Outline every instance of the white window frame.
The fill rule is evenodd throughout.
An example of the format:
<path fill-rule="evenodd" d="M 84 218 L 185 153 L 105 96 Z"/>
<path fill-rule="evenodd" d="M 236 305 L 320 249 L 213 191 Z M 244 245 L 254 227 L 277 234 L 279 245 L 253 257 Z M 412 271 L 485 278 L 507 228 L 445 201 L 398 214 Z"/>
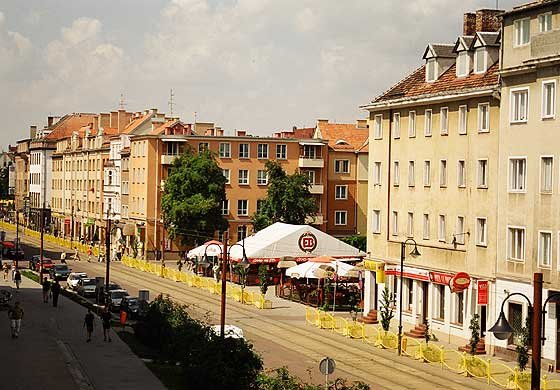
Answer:
<path fill-rule="evenodd" d="M 393 210 L 391 216 L 392 220 L 391 221 L 391 228 L 392 232 L 391 232 L 393 236 L 398 236 L 398 211 Z"/>
<path fill-rule="evenodd" d="M 231 158 L 231 143 L 223 142 L 219 144 L 219 157 L 222 158 Z"/>
<path fill-rule="evenodd" d="M 538 15 L 539 33 L 543 33 L 548 32 L 552 30 L 552 12 L 547 12 Z"/>
<path fill-rule="evenodd" d="M 222 202 L 221 215 L 228 215 L 230 210 L 229 205 L 229 200 L 227 199 L 223 201 Z"/>
<path fill-rule="evenodd" d="M 238 199 L 237 214 L 239 216 L 248 216 L 249 214 L 249 201 L 245 199 Z M 240 207 L 241 202 L 246 202 L 245 205 L 245 210 L 246 211 L 242 212 L 243 208 Z"/>
<path fill-rule="evenodd" d="M 258 143 L 260 144 L 257 144 L 257 159 L 268 159 L 269 153 L 269 144 L 262 143 Z"/>
<path fill-rule="evenodd" d="M 393 135 L 394 139 L 399 139 L 400 137 L 400 126 L 401 122 L 400 113 L 397 112 L 393 114 Z"/>
<path fill-rule="evenodd" d="M 557 92 L 556 85 L 556 80 L 543 80 L 541 87 L 541 93 L 542 97 L 541 102 L 541 119 L 555 119 L 556 101 L 556 96 Z M 545 113 L 547 102 L 548 104 L 547 96 L 545 93 L 545 85 L 552 85 L 553 87 L 552 96 L 551 94 L 552 100 L 551 108 L 552 112 L 550 113 Z"/>
<path fill-rule="evenodd" d="M 424 133 L 425 137 L 431 137 L 432 135 L 433 127 L 432 129 L 433 123 L 433 114 L 432 109 L 426 109 L 424 115 Z"/>
<path fill-rule="evenodd" d="M 460 245 L 464 245 L 465 243 L 465 217 L 463 216 L 457 216 L 455 230 L 455 242 Z"/>
<path fill-rule="evenodd" d="M 373 171 L 373 185 L 376 186 L 380 186 L 381 184 L 382 168 L 381 161 L 376 161 L 374 162 Z"/>
<path fill-rule="evenodd" d="M 342 160 L 336 160 L 334 161 L 335 165 L 335 173 L 342 174 L 346 174 L 350 173 L 350 161 L 346 159 Z"/>
<path fill-rule="evenodd" d="M 506 238 L 507 236 L 506 243 L 507 247 L 506 248 L 506 257 L 508 261 L 521 262 L 525 262 L 526 240 L 526 227 L 509 225 L 506 228 Z M 523 230 L 523 241 L 521 246 L 522 258 L 515 258 L 511 257 L 512 254 L 510 253 L 511 245 L 510 241 L 512 237 L 511 234 L 512 234 L 511 230 Z"/>
<path fill-rule="evenodd" d="M 488 239 L 488 225 L 487 218 L 485 217 L 477 217 L 476 220 L 476 240 L 475 242 L 477 246 L 486 247 L 487 247 Z M 483 226 L 483 237 L 481 237 L 481 226 Z M 480 221 L 485 221 L 482 225 L 478 222 Z"/>
<path fill-rule="evenodd" d="M 466 105 L 460 105 L 458 108 L 458 133 L 461 135 L 466 135 L 468 131 L 468 106 Z"/>
<path fill-rule="evenodd" d="M 528 87 L 521 87 L 519 88 L 514 88 L 510 89 L 510 123 L 528 123 L 529 112 L 530 92 Z M 524 118 L 518 119 L 514 119 L 521 110 L 519 106 L 516 111 L 514 96 L 515 95 L 522 92 L 526 92 L 525 116 Z"/>
<path fill-rule="evenodd" d="M 441 107 L 440 110 L 440 134 L 443 135 L 448 135 L 449 127 L 449 111 L 448 107 Z"/>
<path fill-rule="evenodd" d="M 538 268 L 551 269 L 552 265 L 553 260 L 552 255 L 553 235 L 551 230 L 538 230 L 537 242 L 538 242 Z M 541 235 L 545 235 L 543 234 L 548 234 L 550 239 L 549 248 L 548 247 L 549 264 L 544 264 L 543 259 L 544 252 L 541 243 Z"/>
<path fill-rule="evenodd" d="M 531 41 L 530 24 L 530 18 L 522 18 L 514 21 L 514 27 L 513 46 L 516 47 L 521 47 L 529 45 Z M 528 41 L 526 42 L 522 42 L 523 33 L 521 33 L 525 30 L 521 29 L 525 22 L 528 22 L 527 26 L 529 30 L 527 36 L 528 34 Z"/>
<path fill-rule="evenodd" d="M 393 166 L 393 186 L 397 186 L 396 187 L 400 185 L 400 165 L 398 160 L 395 160 Z"/>
<path fill-rule="evenodd" d="M 377 209 L 373 209 L 375 210 L 372 210 L 372 232 L 376 234 L 380 234 L 381 232 L 381 210 Z"/>
<path fill-rule="evenodd" d="M 408 166 L 408 186 L 410 187 L 414 187 L 415 185 L 415 164 L 414 160 L 410 160 Z"/>
<path fill-rule="evenodd" d="M 426 60 L 426 73 L 425 78 L 426 76 L 426 82 L 433 82 L 437 80 L 438 72 L 438 64 L 435 58 L 431 58 Z M 433 69 L 430 68 L 430 65 L 432 65 Z M 430 72 L 431 69 L 434 72 Z"/>
<path fill-rule="evenodd" d="M 553 193 L 554 183 L 554 156 L 552 155 L 541 155 L 540 157 L 539 180 L 539 185 L 540 193 L 543 194 L 551 194 Z M 550 189 L 545 189 L 544 186 L 544 176 L 543 178 L 544 172 L 544 159 L 551 159 L 552 163 L 550 173 Z"/>
<path fill-rule="evenodd" d="M 374 139 L 380 140 L 383 139 L 383 115 L 379 114 L 374 116 Z"/>
<path fill-rule="evenodd" d="M 413 138 L 416 137 L 416 112 L 416 110 L 409 111 L 408 122 L 408 134 L 409 138 Z"/>
<path fill-rule="evenodd" d="M 424 187 L 430 187 L 431 185 L 431 162 L 430 160 L 426 160 L 424 161 L 423 178 L 423 183 Z"/>
<path fill-rule="evenodd" d="M 478 132 L 481 133 L 486 133 L 490 131 L 490 104 L 488 103 L 482 103 L 478 104 Z"/>
<path fill-rule="evenodd" d="M 250 181 L 250 174 L 248 169 L 239 169 L 238 172 L 238 184 L 241 185 L 249 185 Z M 244 181 L 242 183 L 242 179 L 241 172 L 246 172 L 247 174 Z"/>
<path fill-rule="evenodd" d="M 347 224 L 347 211 L 343 210 L 336 210 L 335 213 L 335 226 L 346 226 Z M 343 215 L 344 217 L 344 221 L 343 221 L 340 219 Z"/>
<path fill-rule="evenodd" d="M 466 188 L 466 161 L 464 160 L 458 160 L 457 165 L 457 186 L 460 188 Z"/>
<path fill-rule="evenodd" d="M 268 174 L 266 170 L 257 170 L 257 185 L 262 185 L 260 186 L 268 185 Z M 264 172 L 264 178 L 262 175 Z"/>
<path fill-rule="evenodd" d="M 429 240 L 430 238 L 430 227 L 429 214 L 425 213 L 423 215 L 423 239 L 425 240 Z"/>
<path fill-rule="evenodd" d="M 238 155 L 239 159 L 249 159 L 250 157 L 250 144 L 248 143 L 240 143 L 239 146 Z M 247 153 L 242 155 L 241 150 L 242 152 L 242 145 L 245 145 Z"/>
<path fill-rule="evenodd" d="M 488 188 L 488 160 L 487 158 L 477 159 L 477 188 L 486 189 Z M 483 172 L 482 167 L 482 166 L 481 162 L 485 161 L 485 168 Z"/>
<path fill-rule="evenodd" d="M 447 187 L 448 179 L 447 159 L 442 159 L 440 160 L 440 164 L 439 177 L 440 187 Z"/>
<path fill-rule="evenodd" d="M 446 242 L 446 216 L 443 214 L 439 214 L 438 219 L 438 241 L 442 242 Z"/>
<path fill-rule="evenodd" d="M 508 158 L 508 192 L 513 193 L 527 193 L 527 175 L 528 177 L 527 156 L 512 156 Z M 513 160 L 525 160 L 524 167 L 523 183 L 521 189 L 517 188 L 512 188 L 512 164 Z"/>
<path fill-rule="evenodd" d="M 457 57 L 456 72 L 456 76 L 459 77 L 464 77 L 468 76 L 470 68 L 470 57 L 467 50 L 458 53 Z M 462 59 L 465 59 L 465 73 L 461 73 L 460 71 L 461 67 L 460 64 Z"/>
<path fill-rule="evenodd" d="M 487 67 L 487 59 L 488 53 L 486 48 L 484 47 L 480 47 L 475 50 L 474 55 L 474 73 L 477 74 L 481 74 L 486 72 L 488 68 Z M 481 71 L 479 68 L 480 62 L 478 57 L 478 53 L 483 53 L 483 61 Z"/>
<path fill-rule="evenodd" d="M 277 144 L 276 147 L 276 159 L 283 160 L 287 159 L 287 144 Z"/>
<path fill-rule="evenodd" d="M 412 212 L 408 212 L 407 217 L 407 237 L 412 238 L 410 237 L 414 237 L 414 213 Z"/>
<path fill-rule="evenodd" d="M 348 198 L 348 185 L 335 185 L 335 200 L 347 200 Z M 341 190 L 341 192 L 339 195 L 339 190 Z"/>
<path fill-rule="evenodd" d="M 230 169 L 222 169 L 222 173 L 225 178 L 226 178 L 226 183 L 224 184 L 231 184 L 230 180 L 231 176 L 231 172 Z M 227 172 L 227 176 L 226 174 Z"/>

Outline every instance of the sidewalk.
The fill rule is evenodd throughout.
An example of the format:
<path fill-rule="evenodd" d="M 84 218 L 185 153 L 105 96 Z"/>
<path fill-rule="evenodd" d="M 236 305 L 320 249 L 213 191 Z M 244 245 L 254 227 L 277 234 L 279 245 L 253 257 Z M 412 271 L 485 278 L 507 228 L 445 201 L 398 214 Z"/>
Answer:
<path fill-rule="evenodd" d="M 17 291 L 10 281 L 0 280 L 0 289 L 11 289 L 14 295 L 14 302 L 19 300 L 25 312 L 19 339 L 11 339 L 7 312 L 0 312 L 0 352 L 3 376 L 2 383 L 13 389 L 94 389 L 166 389 L 144 364 L 112 330 L 112 343 L 104 342 L 100 319 L 96 318 L 92 342 L 86 343 L 86 336 L 83 321 L 86 309 L 61 295 L 57 309 L 42 302 L 42 292 L 39 284 L 23 277 L 21 289 Z"/>

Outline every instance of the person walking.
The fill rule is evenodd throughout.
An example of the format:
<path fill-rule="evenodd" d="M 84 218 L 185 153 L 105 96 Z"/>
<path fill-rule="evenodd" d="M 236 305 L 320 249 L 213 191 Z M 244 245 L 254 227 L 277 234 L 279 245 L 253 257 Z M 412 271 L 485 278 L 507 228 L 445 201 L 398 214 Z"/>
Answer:
<path fill-rule="evenodd" d="M 74 256 L 74 260 L 77 261 L 81 261 L 79 254 L 78 248 L 76 247 L 75 246 Z"/>
<path fill-rule="evenodd" d="M 90 245 L 87 252 L 88 257 L 87 261 L 90 262 L 91 262 L 92 254 L 93 253 L 92 248 Z"/>
<path fill-rule="evenodd" d="M 59 280 L 55 280 L 54 284 L 52 284 L 51 288 L 53 303 L 53 307 L 57 307 L 59 295 L 61 290 L 61 287 L 58 281 Z"/>
<path fill-rule="evenodd" d="M 16 285 L 16 288 L 19 290 L 21 282 L 21 274 L 19 270 L 20 269 L 16 269 L 14 276 L 14 281 Z"/>
<path fill-rule="evenodd" d="M 112 342 L 110 335 L 110 328 L 111 314 L 107 306 L 106 305 L 101 315 L 102 322 L 103 328 L 104 341 Z"/>
<path fill-rule="evenodd" d="M 48 303 L 49 298 L 49 294 L 51 287 L 50 283 L 47 279 L 47 277 L 44 277 L 42 284 L 43 300 L 44 303 Z"/>
<path fill-rule="evenodd" d="M 94 326 L 94 321 L 95 319 L 93 314 L 89 308 L 88 311 L 84 319 L 84 326 L 86 329 L 87 334 L 87 338 L 86 342 L 91 342 L 91 337 L 93 332 Z"/>
<path fill-rule="evenodd" d="M 60 256 L 60 259 L 62 264 L 66 264 L 66 253 L 67 252 L 63 251 Z"/>
<path fill-rule="evenodd" d="M 8 311 L 8 315 L 11 322 L 11 332 L 12 338 L 18 338 L 20 332 L 21 326 L 21 322 L 24 316 L 24 311 L 19 302 L 15 302 L 15 305 Z"/>
<path fill-rule="evenodd" d="M 3 266 L 3 270 L 4 280 L 7 281 L 8 279 L 9 269 L 9 265 L 6 263 L 5 262 Z"/>

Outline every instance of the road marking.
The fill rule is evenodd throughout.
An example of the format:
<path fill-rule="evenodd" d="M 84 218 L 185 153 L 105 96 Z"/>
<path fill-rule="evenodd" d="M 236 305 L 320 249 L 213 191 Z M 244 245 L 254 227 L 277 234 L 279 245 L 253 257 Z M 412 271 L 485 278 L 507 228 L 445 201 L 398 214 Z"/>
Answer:
<path fill-rule="evenodd" d="M 56 342 L 62 352 L 64 359 L 64 361 L 79 390 L 93 390 L 94 388 L 93 384 L 84 371 L 72 350 L 69 344 L 57 339 Z"/>

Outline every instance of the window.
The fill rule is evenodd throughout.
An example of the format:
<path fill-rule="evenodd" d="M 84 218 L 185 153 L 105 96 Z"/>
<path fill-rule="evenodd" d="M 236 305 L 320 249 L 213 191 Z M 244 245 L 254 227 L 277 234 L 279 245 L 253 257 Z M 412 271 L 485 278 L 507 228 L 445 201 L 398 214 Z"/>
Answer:
<path fill-rule="evenodd" d="M 448 108 L 446 107 L 442 107 L 440 111 L 440 131 L 441 135 L 447 135 L 448 133 Z"/>
<path fill-rule="evenodd" d="M 481 246 L 487 246 L 487 219 L 485 218 L 477 218 L 476 227 L 476 245 Z"/>
<path fill-rule="evenodd" d="M 238 173 L 238 184 L 244 185 L 248 185 L 249 183 L 249 171 L 247 170 L 239 170 Z"/>
<path fill-rule="evenodd" d="M 488 160 L 486 159 L 479 159 L 477 162 L 478 167 L 477 180 L 477 187 L 480 188 L 488 188 Z"/>
<path fill-rule="evenodd" d="M 349 160 L 335 160 L 335 173 L 349 173 Z"/>
<path fill-rule="evenodd" d="M 555 114 L 555 99 L 556 95 L 555 90 L 556 83 L 553 79 L 552 81 L 547 81 L 543 82 L 542 87 L 542 118 L 545 119 L 554 118 Z"/>
<path fill-rule="evenodd" d="M 487 70 L 486 63 L 487 53 L 485 47 L 481 47 L 476 49 L 475 54 L 475 73 L 483 73 Z"/>
<path fill-rule="evenodd" d="M 412 212 L 408 212 L 408 214 L 407 233 L 408 237 L 414 237 L 414 216 Z"/>
<path fill-rule="evenodd" d="M 525 87 L 525 89 L 516 90 L 512 90 L 510 98 L 511 103 L 510 108 L 510 122 L 514 123 L 518 123 L 527 122 L 528 108 L 528 95 L 529 91 Z"/>
<path fill-rule="evenodd" d="M 552 244 L 551 246 L 552 232 L 539 231 L 538 252 L 538 256 L 539 266 L 546 268 L 550 268 L 552 263 L 551 259 L 552 255 Z"/>
<path fill-rule="evenodd" d="M 514 21 L 514 46 L 522 46 L 530 43 L 530 18 L 523 19 Z"/>
<path fill-rule="evenodd" d="M 392 234 L 393 236 L 397 236 L 398 234 L 398 213 L 397 211 L 393 211 L 392 214 Z"/>
<path fill-rule="evenodd" d="M 381 227 L 381 219 L 380 210 L 373 210 L 372 215 L 372 229 L 373 233 L 380 233 Z"/>
<path fill-rule="evenodd" d="M 239 158 L 249 158 L 249 144 L 245 143 L 241 143 L 240 145 L 239 143 Z"/>
<path fill-rule="evenodd" d="M 222 172 L 224 176 L 226 179 L 226 184 L 230 184 L 230 170 L 228 169 L 222 169 Z"/>
<path fill-rule="evenodd" d="M 463 245 L 465 242 L 464 235 L 465 237 L 464 221 L 464 217 L 458 215 L 456 224 L 455 241 L 458 245 L 459 244 Z"/>
<path fill-rule="evenodd" d="M 541 33 L 546 32 L 552 30 L 552 12 L 547 12 L 549 13 L 545 13 L 538 16 L 539 26 L 539 32 Z"/>
<path fill-rule="evenodd" d="M 445 215 L 439 215 L 439 225 L 438 236 L 438 240 L 442 242 L 445 242 L 446 238 L 446 224 Z"/>
<path fill-rule="evenodd" d="M 425 187 L 429 187 L 431 184 L 431 163 L 429 160 L 425 160 L 427 161 L 424 161 L 423 182 L 423 183 Z"/>
<path fill-rule="evenodd" d="M 457 58 L 457 63 L 456 76 L 459 77 L 463 77 L 468 75 L 469 73 L 469 55 L 467 51 L 463 51 L 458 53 Z"/>
<path fill-rule="evenodd" d="M 256 205 L 256 209 L 257 213 L 262 211 L 263 208 L 265 204 L 265 200 L 263 199 L 258 199 Z"/>
<path fill-rule="evenodd" d="M 467 134 L 467 106 L 465 105 L 461 105 L 463 106 L 459 106 L 459 126 L 458 130 L 459 134 L 463 134 L 461 135 Z"/>
<path fill-rule="evenodd" d="M 395 186 L 399 186 L 400 178 L 399 165 L 399 161 L 394 161 L 393 178 L 393 185 Z"/>
<path fill-rule="evenodd" d="M 423 239 L 428 240 L 430 237 L 430 231 L 429 214 L 423 214 Z"/>
<path fill-rule="evenodd" d="M 452 296 L 454 303 L 452 310 L 453 314 L 452 323 L 460 325 L 463 325 L 464 319 L 464 291 L 463 291 L 452 294 Z"/>
<path fill-rule="evenodd" d="M 260 159 L 268 159 L 268 144 L 258 144 L 257 147 L 257 158 Z"/>
<path fill-rule="evenodd" d="M 553 157 L 549 156 L 541 157 L 541 172 L 540 191 L 543 193 L 552 193 L 553 179 Z"/>
<path fill-rule="evenodd" d="M 509 190 L 512 192 L 521 192 L 525 191 L 526 187 L 526 158 L 510 158 L 509 163 Z"/>
<path fill-rule="evenodd" d="M 394 113 L 393 116 L 393 131 L 394 137 L 395 139 L 400 138 L 400 113 Z"/>
<path fill-rule="evenodd" d="M 465 161 L 463 160 L 459 160 L 458 162 L 457 175 L 457 183 L 458 187 L 464 188 L 466 186 Z"/>
<path fill-rule="evenodd" d="M 306 170 L 308 171 L 303 171 L 300 173 L 307 175 L 309 179 L 309 183 L 312 184 L 317 184 L 315 179 L 316 177 L 316 172 L 313 170 Z"/>
<path fill-rule="evenodd" d="M 426 65 L 426 81 L 429 82 L 435 81 L 437 77 L 437 64 L 435 59 L 428 59 Z"/>
<path fill-rule="evenodd" d="M 335 225 L 346 225 L 347 223 L 347 211 L 335 211 Z"/>
<path fill-rule="evenodd" d="M 412 310 L 414 299 L 414 285 L 413 280 L 409 278 L 405 278 L 403 281 L 403 294 L 404 300 L 403 311 L 406 311 L 411 312 Z"/>
<path fill-rule="evenodd" d="M 377 139 L 382 139 L 383 135 L 382 126 L 382 115 L 376 115 L 374 118 L 374 138 Z"/>
<path fill-rule="evenodd" d="M 411 111 L 410 110 L 408 120 L 409 118 L 408 125 L 408 133 L 409 137 L 415 137 L 416 135 L 416 113 L 415 111 Z"/>
<path fill-rule="evenodd" d="M 303 158 L 308 159 L 316 159 L 317 157 L 317 150 L 315 146 L 311 145 L 304 145 Z"/>
<path fill-rule="evenodd" d="M 434 290 L 433 288 L 434 294 L 434 307 L 433 318 L 437 320 L 444 321 L 445 317 L 445 285 L 439 284 L 433 284 Z"/>
<path fill-rule="evenodd" d="M 426 110 L 425 111 L 425 127 L 424 132 L 425 136 L 431 136 L 432 134 L 432 110 L 430 109 Z"/>
<path fill-rule="evenodd" d="M 201 142 L 200 144 L 199 142 L 198 149 L 199 153 L 203 152 L 208 150 L 209 146 L 210 145 L 206 142 Z"/>
<path fill-rule="evenodd" d="M 248 200 L 238 200 L 238 206 L 237 215 L 240 216 L 248 216 Z"/>
<path fill-rule="evenodd" d="M 440 163 L 440 186 L 442 187 L 446 187 L 447 185 L 447 161 L 445 160 L 441 160 Z"/>
<path fill-rule="evenodd" d="M 219 146 L 219 157 L 222 158 L 230 158 L 231 156 L 231 144 L 229 143 L 220 143 Z"/>
<path fill-rule="evenodd" d="M 257 173 L 257 185 L 267 185 L 268 183 L 268 175 L 266 171 L 267 170 L 258 170 Z"/>
<path fill-rule="evenodd" d="M 488 132 L 489 130 L 489 112 L 490 114 L 489 108 L 490 108 L 488 103 L 483 103 L 478 105 L 478 131 L 481 132 Z"/>
<path fill-rule="evenodd" d="M 512 227 L 508 227 L 508 251 L 507 255 L 509 260 L 520 261 L 524 261 L 525 257 L 525 228 Z"/>
<path fill-rule="evenodd" d="M 229 213 L 229 200 L 225 200 L 222 202 L 221 215 L 228 215 Z"/>
<path fill-rule="evenodd" d="M 279 159 L 286 159 L 287 157 L 287 145 L 285 144 L 280 144 L 276 145 L 276 158 Z"/>
<path fill-rule="evenodd" d="M 245 225 L 239 225 L 237 228 L 237 241 L 242 241 L 247 235 L 247 226 Z"/>
<path fill-rule="evenodd" d="M 414 165 L 414 161 L 409 161 L 408 178 L 408 185 L 410 186 L 414 186 L 415 184 L 415 176 Z"/>
<path fill-rule="evenodd" d="M 348 187 L 347 185 L 336 185 L 335 188 L 335 199 L 338 200 L 345 200 L 347 199 Z"/>
<path fill-rule="evenodd" d="M 373 185 L 381 185 L 381 162 L 377 161 L 375 163 L 374 161 L 373 178 Z"/>
<path fill-rule="evenodd" d="M 167 145 L 167 155 L 178 155 L 179 153 L 179 143 L 175 142 L 168 142 Z M 136 143 L 135 145 L 137 146 Z"/>

